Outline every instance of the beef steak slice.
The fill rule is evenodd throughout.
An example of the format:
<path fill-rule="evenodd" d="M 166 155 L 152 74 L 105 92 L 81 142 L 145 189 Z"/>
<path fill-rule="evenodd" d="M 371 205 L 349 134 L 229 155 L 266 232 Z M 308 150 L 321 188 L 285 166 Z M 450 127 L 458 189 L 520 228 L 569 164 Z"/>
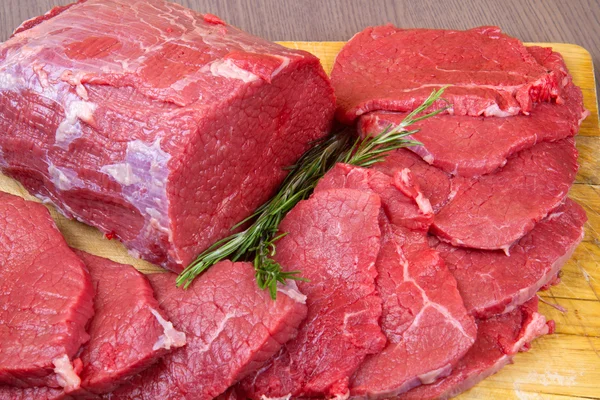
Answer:
<path fill-rule="evenodd" d="M 96 292 L 94 303 L 95 315 L 88 329 L 90 340 L 84 347 L 80 357 L 83 364 L 81 390 L 95 394 L 108 393 L 154 363 L 162 356 L 186 343 L 185 334 L 178 332 L 166 318 L 161 310 L 148 280 L 132 266 L 119 264 L 81 251 L 75 252 L 85 263 L 90 273 Z"/>
<path fill-rule="evenodd" d="M 41 199 L 55 204 L 62 213 L 116 235 L 137 256 L 179 272 L 201 251 L 230 232 L 230 228 L 250 214 L 271 196 L 287 173 L 283 167 L 293 164 L 312 142 L 328 132 L 334 109 L 333 89 L 317 58 L 305 52 L 287 49 L 241 31 L 208 14 L 202 15 L 167 1 L 87 0 L 29 22 L 0 48 L 0 166 L 2 172 L 22 182 L 29 191 Z"/>
<path fill-rule="evenodd" d="M 80 348 L 89 338 L 85 328 L 94 313 L 93 306 L 94 289 L 88 272 L 81 260 L 72 252 L 55 225 L 48 211 L 43 205 L 25 200 L 19 197 L 0 192 L 0 305 L 0 383 L 22 387 L 46 385 L 71 391 L 79 387 L 80 379 L 77 373 L 79 361 L 74 359 Z"/>
<path fill-rule="evenodd" d="M 510 250 L 510 256 L 499 250 L 491 251 L 460 248 L 444 243 L 437 242 L 436 248 L 457 280 L 459 289 L 469 312 L 477 318 L 487 318 L 497 314 L 508 312 L 532 298 L 536 292 L 555 279 L 560 269 L 570 257 L 583 237 L 586 218 L 585 211 L 572 200 L 567 199 L 565 203 L 552 212 L 546 219 L 536 224 L 533 230 L 518 241 Z"/>
<path fill-rule="evenodd" d="M 530 113 L 534 102 L 560 100 L 560 90 L 564 84 L 564 74 L 544 67 L 529 53 L 521 42 L 504 34 L 496 27 L 481 27 L 463 31 L 420 29 L 400 29 L 390 25 L 367 28 L 354 36 L 344 47 L 337 57 L 331 75 L 338 102 L 336 115 L 343 123 L 352 123 L 357 117 L 368 112 L 381 110 L 407 112 L 413 110 L 421 104 L 434 89 L 450 84 L 443 95 L 452 105 L 452 113 L 456 115 L 484 116 L 504 116 Z"/>
<path fill-rule="evenodd" d="M 292 286 L 282 289 L 275 302 L 271 299 L 268 292 L 259 289 L 256 284 L 253 266 L 248 263 L 234 263 L 225 260 L 215 265 L 202 275 L 186 290 L 175 287 L 176 274 L 158 274 L 148 275 L 157 299 L 167 318 L 187 335 L 187 345 L 166 355 L 154 365 L 137 376 L 129 383 L 116 390 L 110 397 L 114 400 L 128 399 L 145 400 L 210 400 L 225 392 L 229 386 L 260 368 L 267 360 L 278 352 L 283 344 L 296 335 L 299 325 L 306 315 L 305 297 Z"/>
<path fill-rule="evenodd" d="M 451 375 L 433 384 L 420 386 L 399 397 L 403 400 L 420 400 L 447 399 L 467 390 L 489 376 L 497 372 L 512 361 L 513 356 L 519 351 L 527 350 L 531 341 L 540 336 L 551 333 L 551 328 L 542 315 L 537 312 L 538 299 L 534 298 L 509 313 L 478 321 L 478 332 L 476 342 L 466 355 L 454 369 Z"/>
<path fill-rule="evenodd" d="M 315 192 L 311 198 L 301 202 L 285 217 L 280 226 L 280 231 L 288 233 L 277 245 L 276 260 L 288 270 L 298 270 L 311 282 L 298 282 L 300 289 L 307 295 L 308 317 L 301 326 L 297 337 L 284 345 L 282 352 L 272 359 L 264 369 L 246 379 L 242 385 L 248 397 L 253 399 L 287 397 L 343 398 L 349 394 L 349 379 L 368 354 L 378 353 L 384 347 L 386 340 L 379 325 L 381 314 L 381 300 L 376 291 L 375 282 L 376 275 L 375 262 L 379 249 L 380 233 L 378 222 L 380 199 L 377 195 L 350 189 L 335 189 Z"/>
<path fill-rule="evenodd" d="M 503 166 L 512 154 L 531 147 L 540 142 L 547 141 L 556 141 L 576 134 L 583 119 L 587 116 L 587 112 L 583 107 L 583 97 L 580 89 L 571 83 L 563 90 L 565 103 L 539 103 L 534 106 L 529 116 L 519 115 L 507 118 L 458 116 L 443 114 L 415 123 L 414 128 L 420 130 L 411 137 L 423 144 L 409 148 L 430 164 L 450 174 L 469 177 L 482 175 L 491 173 Z M 383 131 L 387 126 L 400 124 L 407 114 L 390 112 L 372 112 L 361 117 L 359 121 L 359 129 L 362 135 L 372 135 Z"/>
<path fill-rule="evenodd" d="M 319 183 L 315 191 L 349 188 L 379 194 L 383 204 L 378 223 L 382 232 L 381 245 L 376 264 L 378 274 L 376 279 L 377 289 L 383 301 L 381 326 L 389 342 L 380 353 L 368 356 L 351 379 L 351 397 L 374 399 L 397 395 L 423 383 L 430 383 L 447 374 L 472 345 L 475 339 L 476 329 L 474 322 L 465 309 L 454 278 L 436 251 L 430 248 L 427 239 L 427 231 L 433 219 L 433 211 L 408 170 L 397 171 L 392 178 L 381 172 L 338 163 Z"/>

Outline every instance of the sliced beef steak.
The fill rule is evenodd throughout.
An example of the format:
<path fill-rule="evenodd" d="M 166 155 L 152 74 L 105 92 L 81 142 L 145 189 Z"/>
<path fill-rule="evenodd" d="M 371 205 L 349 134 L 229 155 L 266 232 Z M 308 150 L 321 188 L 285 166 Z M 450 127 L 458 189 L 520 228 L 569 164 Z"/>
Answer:
<path fill-rule="evenodd" d="M 580 89 L 570 83 L 564 90 L 564 104 L 546 103 L 536 103 L 529 116 L 522 115 L 506 118 L 458 116 L 450 115 L 438 115 L 415 124 L 414 128 L 421 130 L 411 137 L 424 145 L 409 147 L 427 162 L 450 174 L 469 177 L 491 173 L 503 166 L 512 154 L 531 147 L 537 143 L 545 141 L 556 141 L 576 134 L 581 122 L 588 113 L 583 107 L 583 97 Z M 396 126 L 406 117 L 406 113 L 373 112 L 361 117 L 359 121 L 359 129 L 363 135 L 377 134 L 391 124 Z"/>
<path fill-rule="evenodd" d="M 64 390 L 56 388 L 41 387 L 19 388 L 12 386 L 0 386 L 0 400 L 73 400 L 70 396 L 65 394 Z"/>
<path fill-rule="evenodd" d="M 253 266 L 248 263 L 233 263 L 225 261 L 212 267 L 192 284 L 188 290 L 175 287 L 176 274 L 154 274 L 148 276 L 155 291 L 156 298 L 170 321 L 187 336 L 187 344 L 162 358 L 158 363 L 143 372 L 127 384 L 113 392 L 110 399 L 163 400 L 210 400 L 225 392 L 227 388 L 248 374 L 257 370 L 271 357 L 278 352 L 283 344 L 296 335 L 299 324 L 306 316 L 306 306 L 302 303 L 304 296 L 291 286 L 278 294 L 277 301 L 271 299 L 268 292 L 260 290 L 256 285 Z"/>
<path fill-rule="evenodd" d="M 209 14 L 202 15 L 166 1 L 88 0 L 33 20 L 0 47 L 0 170 L 22 182 L 29 191 L 41 199 L 54 203 L 62 213 L 116 235 L 136 255 L 179 272 L 201 251 L 230 232 L 230 228 L 250 214 L 271 196 L 287 173 L 283 167 L 288 166 L 329 129 L 334 109 L 333 90 L 317 58 L 306 52 L 291 50 L 240 31 Z"/>
<path fill-rule="evenodd" d="M 80 348 L 90 338 L 84 328 L 94 313 L 93 306 L 94 289 L 88 272 L 83 263 L 69 248 L 54 223 L 47 209 L 42 204 L 26 201 L 21 198 L 0 192 L 0 383 L 23 387 L 47 385 L 72 391 L 79 387 L 80 381 L 77 371 L 80 361 L 74 359 Z"/>
<path fill-rule="evenodd" d="M 467 188 L 461 191 L 436 215 L 432 230 L 438 237 L 454 245 L 482 249 L 508 249 L 512 244 L 531 230 L 535 224 L 546 216 L 564 200 L 574 180 L 578 168 L 577 153 L 573 139 L 565 139 L 554 143 L 544 142 L 514 155 L 503 168 L 496 173 L 480 177 Z"/>
<path fill-rule="evenodd" d="M 511 361 L 514 355 L 519 351 L 527 350 L 530 342 L 540 336 L 550 333 L 551 330 L 544 317 L 537 312 L 538 298 L 533 299 L 509 313 L 494 317 L 490 319 L 478 321 L 478 330 L 477 339 L 473 347 L 454 369 L 451 375 L 432 384 L 418 387 L 399 397 L 403 400 L 420 400 L 447 399 L 469 389 L 485 378 L 497 372 Z"/>
<path fill-rule="evenodd" d="M 75 252 L 87 266 L 96 290 L 96 296 L 94 301 L 95 315 L 88 329 L 90 340 L 85 346 L 80 356 L 84 368 L 80 375 L 82 380 L 81 391 L 99 394 L 111 391 L 138 373 L 147 368 L 167 353 L 185 344 L 185 334 L 178 332 L 166 318 L 161 310 L 148 280 L 132 266 L 120 264 L 79 251 Z"/>
<path fill-rule="evenodd" d="M 317 192 L 308 200 L 301 202 L 285 217 L 280 226 L 281 231 L 289 233 L 278 243 L 276 258 L 286 269 L 302 271 L 302 276 L 311 281 L 297 283 L 307 297 L 308 315 L 296 338 L 285 344 L 281 352 L 269 362 L 265 368 L 245 380 L 242 386 L 250 398 L 255 399 L 291 396 L 291 398 L 312 397 L 322 398 L 343 397 L 348 395 L 349 378 L 367 355 L 378 353 L 384 347 L 386 340 L 379 325 L 381 314 L 381 300 L 376 291 L 375 284 L 376 271 L 375 263 L 379 249 L 380 233 L 378 222 L 381 201 L 377 195 L 349 189 L 337 189 Z"/>
<path fill-rule="evenodd" d="M 368 28 L 354 36 L 344 47 L 336 59 L 331 76 L 338 102 L 336 114 L 339 120 L 345 123 L 352 123 L 357 117 L 368 112 L 381 110 L 407 112 L 418 107 L 434 89 L 450 84 L 443 95 L 452 105 L 452 113 L 456 115 L 484 116 L 504 116 L 530 113 L 534 102 L 556 100 L 561 102 L 560 90 L 565 81 L 562 73 L 550 70 L 542 65 L 529 53 L 521 42 L 504 34 L 496 27 L 480 27 L 465 31 L 418 29 L 400 29 L 390 25 Z"/>
<path fill-rule="evenodd" d="M 316 191 L 338 188 L 349 188 L 378 193 L 382 200 L 382 212 L 379 221 L 382 233 L 381 247 L 376 263 L 378 275 L 376 285 L 383 302 L 382 328 L 388 339 L 388 345 L 380 353 L 367 357 L 351 380 L 351 397 L 356 398 L 384 398 L 404 392 L 423 383 L 431 383 L 441 376 L 445 376 L 467 351 L 475 340 L 476 328 L 473 320 L 466 311 L 455 280 L 436 251 L 428 247 L 427 230 L 432 221 L 433 212 L 407 170 L 399 171 L 391 178 L 378 171 L 338 164 L 319 182 Z"/>
<path fill-rule="evenodd" d="M 510 250 L 510 257 L 500 250 L 492 251 L 459 248 L 433 240 L 435 249 L 439 252 L 458 282 L 458 286 L 467 308 L 471 314 L 478 318 L 486 318 L 509 311 L 529 300 L 540 289 L 554 280 L 560 269 L 570 257 L 583 237 L 586 218 L 585 211 L 577 204 L 568 198 L 565 203 L 555 210 L 544 220 L 536 224 L 535 228 L 516 243 Z"/>
<path fill-rule="evenodd" d="M 508 250 L 511 245 L 527 233 L 542 219 L 563 201 L 574 180 L 578 168 L 576 151 L 573 138 L 552 142 L 543 142 L 510 157 L 506 165 L 495 173 L 475 178 L 452 177 L 439 169 L 424 162 L 419 156 L 405 149 L 401 149 L 393 153 L 381 164 L 376 164 L 374 168 L 391 176 L 398 170 L 410 168 L 425 197 L 430 199 L 433 210 L 437 213 L 431 231 L 452 245 L 484 249 L 499 249 Z"/>

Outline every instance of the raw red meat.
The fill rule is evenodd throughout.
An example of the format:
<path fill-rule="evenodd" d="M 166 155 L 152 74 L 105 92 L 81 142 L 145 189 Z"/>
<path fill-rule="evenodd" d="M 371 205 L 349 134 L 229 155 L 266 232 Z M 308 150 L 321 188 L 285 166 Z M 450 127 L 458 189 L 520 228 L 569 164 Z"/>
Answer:
<path fill-rule="evenodd" d="M 187 336 L 187 344 L 162 358 L 156 365 L 146 370 L 110 395 L 112 400 L 134 399 L 139 400 L 210 400 L 226 391 L 229 386 L 260 368 L 267 360 L 278 352 L 283 344 L 296 335 L 298 327 L 306 316 L 305 297 L 292 286 L 281 289 L 275 302 L 271 299 L 268 292 L 259 289 L 256 284 L 253 266 L 248 263 L 234 263 L 224 261 L 217 264 L 195 280 L 188 290 L 175 287 L 176 276 L 172 274 L 156 274 L 148 275 L 159 304 L 170 321 Z"/>
<path fill-rule="evenodd" d="M 423 199 L 419 189 L 408 170 L 399 171 L 391 178 L 380 172 L 338 163 L 319 183 L 315 191 L 337 188 L 350 188 L 379 194 L 382 200 L 382 211 L 379 222 L 382 233 L 381 246 L 376 264 L 377 272 L 377 289 L 383 301 L 382 328 L 388 339 L 388 344 L 382 352 L 367 357 L 351 380 L 351 398 L 385 398 L 399 394 L 423 383 L 430 383 L 447 374 L 474 343 L 477 328 L 465 308 L 454 278 L 437 252 L 428 246 L 427 230 L 432 221 L 433 212 L 427 200 Z"/>
<path fill-rule="evenodd" d="M 454 245 L 482 249 L 502 249 L 508 252 L 511 245 L 533 229 L 536 223 L 542 219 L 563 202 L 574 180 L 578 168 L 577 151 L 572 138 L 552 143 L 544 142 L 514 155 L 501 170 L 493 174 L 485 175 L 465 185 L 453 199 L 439 211 L 435 218 L 431 231 L 441 239 Z"/>
<path fill-rule="evenodd" d="M 78 374 L 81 363 L 76 357 L 80 347 L 90 339 L 84 328 L 94 313 L 93 306 L 94 289 L 87 270 L 81 261 L 71 250 L 56 227 L 48 210 L 42 205 L 0 191 L 0 383 L 23 387 L 48 385 L 57 388 L 64 387 L 68 392 L 77 389 L 81 383 Z"/>
<path fill-rule="evenodd" d="M 546 103 L 535 104 L 529 116 L 521 115 L 506 118 L 439 115 L 425 120 L 414 125 L 415 129 L 421 130 L 411 137 L 424 145 L 408 148 L 421 156 L 427 162 L 450 174 L 470 177 L 491 173 L 503 166 L 512 154 L 531 147 L 540 142 L 559 140 L 576 134 L 583 119 L 587 116 L 587 112 L 583 107 L 583 98 L 580 88 L 570 83 L 563 91 L 564 104 Z M 397 125 L 406 117 L 407 113 L 373 112 L 359 118 L 359 129 L 363 135 L 381 133 L 388 125 Z"/>
<path fill-rule="evenodd" d="M 490 319 L 478 321 L 478 332 L 477 339 L 473 347 L 454 369 L 451 375 L 432 384 L 418 387 L 399 397 L 403 400 L 420 400 L 447 399 L 467 390 L 474 386 L 482 380 L 497 372 L 506 365 L 510 363 L 514 355 L 519 351 L 526 351 L 530 342 L 541 336 L 552 332 L 543 315 L 537 313 L 538 305 L 537 297 L 533 299 L 509 313 L 494 317 Z"/>
<path fill-rule="evenodd" d="M 481 27 L 463 31 L 420 29 L 400 29 L 390 25 L 368 28 L 357 34 L 347 43 L 337 57 L 331 76 L 338 101 L 336 115 L 340 121 L 350 124 L 358 117 L 368 112 L 381 110 L 407 112 L 418 107 L 434 89 L 450 84 L 443 95 L 452 105 L 451 112 L 456 115 L 484 116 L 504 116 L 530 113 L 534 103 L 553 100 L 562 101 L 560 91 L 565 82 L 563 72 L 550 71 L 528 52 L 521 42 L 504 34 L 496 27 Z"/>
<path fill-rule="evenodd" d="M 510 311 L 533 297 L 537 291 L 553 281 L 560 269 L 570 257 L 583 237 L 586 218 L 585 211 L 577 204 L 568 198 L 565 204 L 556 209 L 544 220 L 535 225 L 534 229 L 518 241 L 510 250 L 510 257 L 500 250 L 492 251 L 459 248 L 443 243 L 434 244 L 434 248 L 438 251 L 457 280 L 459 289 L 469 312 L 477 318 L 484 318 Z"/>
<path fill-rule="evenodd" d="M 79 219 L 107 233 L 113 232 L 135 255 L 178 272 L 206 247 L 230 233 L 230 228 L 268 199 L 288 172 L 283 168 L 294 163 L 313 141 L 328 132 L 334 109 L 333 90 L 317 58 L 305 52 L 288 49 L 240 31 L 209 14 L 203 15 L 167 1 L 88 0 L 30 21 L 0 48 L 0 167 L 2 172 L 21 181 L 29 191 L 45 201 L 54 203 L 65 216 Z"/>
<path fill-rule="evenodd" d="M 176 330 L 170 322 L 166 320 L 148 280 L 132 266 L 120 264 L 79 251 L 75 252 L 88 267 L 96 292 L 94 301 L 95 315 L 88 329 L 90 340 L 85 346 L 80 356 L 84 368 L 80 375 L 82 380 L 81 391 L 99 394 L 111 391 L 154 363 L 162 356 L 185 344 L 185 334 Z"/>
<path fill-rule="evenodd" d="M 316 192 L 310 199 L 299 203 L 285 218 L 280 225 L 280 231 L 289 233 L 277 244 L 276 260 L 288 270 L 298 270 L 311 282 L 298 282 L 300 289 L 307 295 L 308 317 L 301 327 L 297 337 L 284 345 L 283 350 L 256 374 L 248 377 L 242 385 L 247 395 L 252 399 L 285 397 L 298 398 L 306 397 L 329 398 L 334 397 L 343 398 L 348 395 L 350 377 L 368 354 L 377 354 L 384 348 L 386 340 L 379 325 L 381 314 L 381 300 L 377 293 L 375 285 L 376 270 L 375 263 L 379 249 L 380 233 L 378 222 L 380 207 L 380 196 L 349 189 L 337 189 Z"/>

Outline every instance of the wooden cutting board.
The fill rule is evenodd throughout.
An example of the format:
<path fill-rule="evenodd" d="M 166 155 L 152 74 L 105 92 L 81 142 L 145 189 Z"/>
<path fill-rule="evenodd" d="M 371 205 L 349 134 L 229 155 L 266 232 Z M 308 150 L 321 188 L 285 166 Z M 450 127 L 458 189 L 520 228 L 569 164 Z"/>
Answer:
<path fill-rule="evenodd" d="M 548 318 L 556 321 L 556 333 L 542 338 L 534 342 L 529 352 L 517 354 L 514 363 L 462 395 L 459 399 L 553 399 L 600 398 L 600 160 L 600 135 L 593 69 L 591 56 L 585 49 L 576 45 L 553 43 L 535 43 L 544 46 L 550 46 L 563 55 L 576 84 L 582 88 L 586 108 L 592 113 L 583 123 L 577 139 L 577 146 L 580 152 L 579 161 L 581 166 L 570 195 L 585 208 L 589 219 L 584 240 L 564 268 L 561 284 L 541 293 L 541 299 L 549 304 L 540 303 L 541 312 Z M 130 257 L 120 243 L 108 240 L 97 230 L 75 221 L 67 220 L 50 207 L 52 215 L 71 246 L 124 263 L 132 264 L 143 272 L 158 270 L 156 266 Z M 327 73 L 331 70 L 335 58 L 344 42 L 281 42 L 284 46 L 309 51 L 320 58 Z M 34 200 L 18 183 L 7 177 L 0 175 L 0 190 Z M 563 313 L 550 305 L 558 305 L 568 311 Z"/>

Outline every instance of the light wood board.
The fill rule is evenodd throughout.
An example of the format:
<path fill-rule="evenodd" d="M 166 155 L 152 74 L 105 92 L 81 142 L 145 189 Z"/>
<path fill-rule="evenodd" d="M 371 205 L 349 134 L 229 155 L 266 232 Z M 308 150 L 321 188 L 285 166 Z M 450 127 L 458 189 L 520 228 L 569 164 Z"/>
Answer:
<path fill-rule="evenodd" d="M 600 399 L 600 172 L 600 131 L 592 59 L 585 49 L 576 45 L 553 43 L 535 43 L 540 45 L 552 47 L 563 55 L 576 84 L 582 88 L 586 108 L 590 111 L 590 115 L 583 123 L 577 139 L 581 166 L 570 195 L 584 207 L 589 218 L 584 240 L 564 268 L 561 284 L 541 293 L 542 299 L 549 304 L 540 303 L 541 311 L 547 318 L 556 320 L 556 333 L 536 340 L 529 352 L 517 354 L 514 365 L 510 365 L 459 397 L 463 399 L 568 399 L 589 398 Z M 128 263 L 145 272 L 160 270 L 156 266 L 130 257 L 119 242 L 106 240 L 98 230 L 75 221 L 67 220 L 50 207 L 52 215 L 71 246 L 124 263 Z M 331 70 L 335 58 L 344 42 L 280 42 L 285 46 L 308 51 L 318 56 L 327 72 Z M 14 180 L 0 175 L 0 190 L 35 200 Z M 558 305 L 568 310 L 564 314 L 548 304 Z"/>

